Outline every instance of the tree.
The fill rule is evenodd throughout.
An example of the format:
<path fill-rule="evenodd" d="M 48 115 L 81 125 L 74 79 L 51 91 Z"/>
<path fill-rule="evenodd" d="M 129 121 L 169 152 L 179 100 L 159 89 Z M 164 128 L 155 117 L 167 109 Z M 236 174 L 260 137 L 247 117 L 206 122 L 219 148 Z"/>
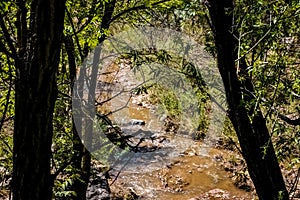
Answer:
<path fill-rule="evenodd" d="M 137 3 L 135 2 L 125 2 L 112 0 L 110 1 L 67 1 L 66 18 L 64 36 L 64 53 L 67 59 L 63 59 L 62 68 L 62 74 L 67 73 L 69 76 L 71 84 L 63 87 L 59 93 L 69 97 L 73 90 L 82 92 L 75 93 L 79 95 L 72 99 L 74 105 L 79 105 L 83 95 L 82 91 L 83 82 L 76 82 L 79 84 L 73 85 L 76 78 L 76 64 L 82 63 L 87 55 L 89 50 L 102 43 L 109 33 L 110 24 L 118 20 L 127 15 L 131 16 L 131 12 L 148 8 L 154 5 L 158 5 L 166 0 L 155 2 L 149 5 L 142 2 Z M 62 191 L 60 195 L 67 195 L 74 196 L 76 193 L 76 199 L 85 199 L 85 194 L 90 175 L 91 161 L 91 156 L 89 152 L 82 143 L 83 138 L 85 142 L 85 145 L 89 146 L 90 135 L 93 131 L 92 123 L 91 119 L 81 119 L 77 119 L 76 128 L 73 124 L 72 131 L 73 135 L 72 140 L 73 145 L 71 158 L 67 160 L 55 159 L 59 166 L 56 170 L 55 177 L 61 172 L 65 172 L 68 167 L 69 170 L 68 177 L 65 182 L 70 181 L 69 187 L 65 187 L 66 193 Z M 94 108 L 95 100 L 95 88 L 91 87 L 88 101 L 88 105 Z M 92 82 L 96 82 L 98 66 L 97 55 L 95 58 L 92 76 Z M 85 76 L 84 67 L 82 66 L 77 78 L 80 79 Z M 95 55 L 100 54 L 100 48 L 96 48 Z M 66 83 L 62 77 L 63 81 L 60 85 L 64 85 Z M 62 119 L 67 116 L 57 115 Z M 59 124 L 64 120 L 57 120 Z M 57 185 L 64 185 L 63 181 Z M 64 91 L 64 87 L 69 89 Z M 80 110 L 76 111 L 72 112 L 81 112 Z M 85 10 L 81 10 L 84 6 Z"/>
<path fill-rule="evenodd" d="M 212 28 L 214 32 L 215 43 L 217 51 L 217 55 L 218 67 L 223 80 L 225 89 L 228 106 L 228 113 L 237 134 L 243 154 L 247 164 L 250 176 L 255 186 L 259 198 L 268 200 L 273 199 L 288 199 L 288 195 L 271 140 L 266 124 L 265 118 L 260 110 L 255 109 L 253 103 L 250 109 L 246 109 L 246 104 L 252 101 L 255 98 L 241 90 L 242 86 L 251 93 L 255 91 L 250 77 L 246 76 L 245 69 L 247 68 L 245 60 L 241 60 L 241 73 L 246 77 L 243 83 L 239 80 L 235 60 L 238 58 L 237 53 L 238 45 L 236 40 L 232 31 L 233 27 L 233 1 L 229 0 L 222 1 L 220 0 L 211 0 L 205 3 L 209 11 Z"/>
<path fill-rule="evenodd" d="M 61 42 L 64 20 L 65 4 L 65 0 L 34 0 L 29 2 L 22 0 L 17 0 L 15 6 L 11 1 L 12 11 L 16 16 L 16 27 L 17 36 L 16 41 L 11 38 L 11 25 L 10 21 L 4 22 L 3 19 L 7 13 L 1 11 L 1 18 L 0 23 L 2 39 L 1 44 L 4 52 L 15 61 L 16 74 L 15 89 L 15 110 L 14 133 L 13 160 L 13 199 L 19 200 L 34 199 L 52 199 L 52 191 L 53 179 L 50 172 L 50 161 L 53 130 L 52 126 L 53 112 L 57 93 L 56 84 L 56 71 L 59 63 Z"/>
<path fill-rule="evenodd" d="M 161 27 L 166 27 L 187 32 L 192 35 L 198 35 L 197 41 L 203 42 L 204 35 L 198 33 L 206 30 L 207 26 L 199 27 L 194 24 L 203 24 L 205 19 L 203 9 L 197 0 L 118 1 L 110 0 L 66 1 L 66 10 L 64 0 L 35 0 L 29 1 L 21 0 L 0 2 L 0 108 L 1 112 L 0 117 L 1 140 L 5 149 L 10 151 L 11 141 L 10 135 L 5 133 L 5 127 L 15 119 L 14 141 L 13 194 L 15 199 L 51 199 L 53 182 L 55 181 L 55 197 L 64 197 L 78 199 L 85 199 L 86 188 L 89 181 L 91 162 L 91 156 L 78 137 L 92 132 L 92 121 L 87 119 L 82 121 L 86 125 L 83 130 L 72 128 L 71 99 L 72 88 L 77 72 L 76 67 L 82 63 L 89 50 L 100 44 L 107 35 L 117 33 L 125 27 L 146 24 Z M 261 111 L 254 108 L 253 102 L 257 103 L 257 87 L 264 87 L 269 80 L 263 68 L 250 75 L 244 70 L 253 67 L 253 63 L 249 64 L 248 57 L 240 58 L 241 52 L 249 52 L 258 57 L 266 52 L 266 47 L 270 49 L 276 45 L 289 46 L 280 42 L 285 35 L 272 27 L 266 32 L 273 36 L 265 40 L 264 31 L 266 26 L 261 25 L 253 31 L 250 26 L 245 29 L 245 22 L 232 24 L 237 19 L 248 19 L 247 24 L 256 24 L 256 13 L 262 13 L 273 6 L 273 13 L 279 12 L 278 19 L 287 18 L 282 23 L 286 32 L 286 26 L 292 27 L 289 34 L 299 33 L 298 25 L 296 21 L 291 25 L 286 25 L 292 14 L 279 16 L 287 7 L 281 5 L 282 0 L 276 2 L 270 1 L 260 7 L 261 1 L 251 2 L 251 6 L 241 0 L 235 2 L 237 7 L 250 10 L 245 16 L 236 15 L 233 21 L 231 1 L 220 2 L 212 0 L 207 1 L 211 16 L 211 22 L 215 35 L 220 70 L 227 90 L 230 117 L 238 134 L 245 158 L 259 195 L 267 198 L 285 197 L 286 193 L 269 134 L 274 134 L 266 129 L 266 119 L 277 118 L 268 114 L 264 117 Z M 259 90 L 265 99 L 257 104 L 275 110 L 282 107 L 282 96 L 277 93 L 272 95 L 265 89 Z M 293 91 L 298 99 L 300 90 L 299 82 L 291 80 L 279 80 L 275 91 L 281 90 L 284 84 L 285 105 L 289 104 L 288 93 L 285 89 Z M 279 118 L 292 125 L 299 125 L 299 119 L 279 114 Z M 281 48 L 271 59 L 280 57 L 281 61 L 273 63 L 284 65 L 283 53 L 287 49 Z M 284 68 L 291 72 L 290 66 L 282 66 L 271 78 L 279 77 Z M 250 31 L 260 32 L 260 35 L 242 34 Z M 94 97 L 88 99 L 90 105 L 94 105 Z M 299 8 L 299 2 L 293 9 L 296 13 Z M 14 106 L 13 96 L 15 96 L 15 114 L 12 110 Z M 237 42 L 235 38 L 240 35 L 244 36 Z M 95 60 L 95 71 L 99 61 Z M 296 52 L 292 57 L 299 59 Z M 299 144 L 295 138 L 294 147 Z M 285 142 L 276 146 L 284 145 L 291 140 Z M 242 28 L 233 29 L 232 25 Z M 54 143 L 51 142 L 54 131 Z M 256 141 L 255 145 L 248 141 Z M 286 137 L 290 138 L 289 130 Z M 51 143 L 55 148 L 50 149 Z M 293 154 L 298 155 L 296 149 Z M 62 51 L 60 46 L 63 41 Z M 297 66 L 292 70 L 297 71 Z M 226 76 L 229 71 L 230 77 Z"/>
<path fill-rule="evenodd" d="M 74 149 L 76 153 L 74 156 L 74 167 L 80 170 L 80 178 L 76 180 L 73 187 L 76 194 L 76 199 L 86 199 L 86 190 L 89 182 L 91 166 L 91 153 L 87 149 L 82 143 L 80 137 L 85 141 L 85 145 L 91 146 L 91 141 L 93 130 L 93 121 L 89 118 L 85 118 L 84 121 L 80 120 L 77 120 L 77 127 L 73 126 L 74 144 Z M 100 26 L 97 28 L 101 31 L 101 35 L 98 39 L 98 43 L 101 44 L 107 36 L 104 33 L 105 30 L 108 30 L 112 16 L 114 12 L 116 1 L 112 0 L 113 1 L 105 2 L 103 4 L 103 13 Z M 94 84 L 91 84 L 89 90 L 88 105 L 94 108 L 95 102 L 95 91 L 96 89 Z M 83 99 L 82 86 L 83 88 L 83 82 L 78 83 L 80 84 L 74 85 L 75 91 L 80 91 L 73 100 L 77 106 L 79 101 Z M 95 56 L 95 58 L 92 71 L 93 71 L 91 81 L 93 83 L 96 83 L 98 67 L 99 63 L 99 57 Z M 100 55 L 100 48 L 96 48 L 94 55 Z M 82 77 L 82 71 L 87 70 L 83 68 L 80 70 L 79 79 L 83 78 Z M 70 70 L 71 77 L 75 78 L 76 74 L 72 74 Z M 69 59 L 72 57 L 69 52 Z M 71 80 L 71 82 L 74 83 L 75 79 Z M 83 122 L 86 126 L 81 126 Z M 78 113 L 78 110 L 74 111 Z"/>

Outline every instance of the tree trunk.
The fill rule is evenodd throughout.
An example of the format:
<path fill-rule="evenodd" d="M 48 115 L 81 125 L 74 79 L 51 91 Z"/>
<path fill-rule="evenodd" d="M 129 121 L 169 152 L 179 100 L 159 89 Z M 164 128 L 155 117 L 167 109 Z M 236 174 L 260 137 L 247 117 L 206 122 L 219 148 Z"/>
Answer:
<path fill-rule="evenodd" d="M 75 153 L 74 158 L 73 166 L 79 173 L 79 179 L 74 180 L 72 188 L 76 193 L 77 196 L 73 199 L 80 200 L 86 200 L 86 193 L 89 181 L 90 181 L 91 161 L 91 154 L 86 147 L 91 147 L 92 143 L 93 131 L 93 121 L 90 119 L 94 119 L 95 116 L 89 116 L 83 119 L 80 117 L 84 116 L 82 110 L 78 109 L 72 112 L 77 112 L 78 119 L 73 119 L 73 149 Z M 70 77 L 73 87 L 72 87 L 76 92 L 75 94 L 71 93 L 76 96 L 72 100 L 74 105 L 79 107 L 82 103 L 83 95 L 84 79 L 90 79 L 90 84 L 88 90 L 88 103 L 87 101 L 88 110 L 95 109 L 95 93 L 97 81 L 97 77 L 99 64 L 99 57 L 95 56 L 95 58 L 93 62 L 92 73 L 87 75 L 87 69 L 82 65 L 80 71 L 77 83 L 73 85 L 75 79 L 76 71 L 70 69 Z M 116 2 L 116 0 L 112 0 L 104 3 L 104 10 L 102 20 L 100 27 L 101 31 L 109 28 Z M 75 59 L 73 54 L 75 47 L 71 39 L 73 38 L 65 38 L 69 40 L 68 45 L 69 50 L 68 54 L 70 67 L 75 65 Z M 93 55 L 100 55 L 102 49 L 97 46 Z M 106 36 L 104 34 L 98 39 L 99 45 L 105 40 Z M 83 144 L 81 140 L 85 141 L 83 146 Z M 76 128 L 74 124 L 76 120 Z M 90 75 L 92 77 L 86 77 Z"/>
<path fill-rule="evenodd" d="M 30 25 L 28 31 L 26 24 L 19 29 L 18 38 L 19 44 L 18 59 L 16 63 L 17 74 L 15 94 L 15 113 L 14 136 L 13 163 L 13 200 L 47 200 L 52 198 L 52 193 L 53 179 L 50 172 L 50 165 L 51 147 L 53 132 L 52 122 L 53 116 L 54 106 L 56 98 L 56 71 L 59 63 L 60 55 L 61 38 L 63 29 L 65 5 L 65 0 L 33 0 L 31 4 L 30 17 Z M 18 2 L 24 3 L 22 0 Z M 24 13 L 24 10 L 19 13 Z M 24 15 L 20 16 L 24 18 Z"/>
<path fill-rule="evenodd" d="M 232 0 L 209 0 L 206 4 L 209 10 L 210 18 L 212 22 L 212 26 L 215 36 L 215 42 L 217 50 L 217 55 L 218 67 L 224 83 L 229 111 L 229 116 L 232 122 L 238 137 L 244 158 L 245 158 L 250 176 L 255 186 L 259 198 L 263 200 L 282 199 L 288 199 L 288 195 L 271 140 L 266 124 L 265 120 L 260 110 L 253 111 L 251 108 L 249 112 L 245 107 L 245 101 L 249 102 L 254 99 L 252 96 L 242 99 L 241 83 L 238 78 L 235 66 L 236 52 L 237 47 L 235 38 L 232 33 L 230 33 L 232 27 L 233 13 L 232 14 L 233 4 Z M 251 80 L 247 80 L 245 85 L 246 89 L 252 91 L 253 87 Z M 253 116 L 252 121 L 249 116 Z"/>

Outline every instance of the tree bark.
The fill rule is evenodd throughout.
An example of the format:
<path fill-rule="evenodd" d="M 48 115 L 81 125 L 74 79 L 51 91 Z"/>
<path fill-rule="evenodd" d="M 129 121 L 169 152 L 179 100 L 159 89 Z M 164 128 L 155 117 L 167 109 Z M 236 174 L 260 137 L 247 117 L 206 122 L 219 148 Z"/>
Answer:
<path fill-rule="evenodd" d="M 18 29 L 19 43 L 18 58 L 15 63 L 17 71 L 16 71 L 15 108 L 14 140 L 13 159 L 13 200 L 47 200 L 52 198 L 52 193 L 53 179 L 50 172 L 50 161 L 53 130 L 52 123 L 54 107 L 57 92 L 56 85 L 56 71 L 59 63 L 60 55 L 61 40 L 64 20 L 65 4 L 65 0 L 32 0 L 30 7 L 30 23 L 28 31 L 25 25 Z M 17 2 L 24 5 L 24 1 L 21 0 Z M 20 18 L 24 18 L 24 14 Z"/>
<path fill-rule="evenodd" d="M 224 83 L 229 112 L 229 116 L 232 122 L 238 137 L 244 158 L 247 164 L 250 176 L 255 186 L 256 191 L 260 199 L 264 200 L 281 199 L 288 199 L 288 195 L 278 162 L 275 153 L 265 120 L 260 110 L 249 109 L 250 111 L 246 109 L 244 102 L 248 103 L 254 98 L 242 93 L 241 87 L 242 85 L 238 78 L 235 66 L 236 52 L 237 47 L 235 38 L 231 32 L 233 16 L 233 4 L 232 0 L 210 0 L 205 3 L 208 8 L 215 36 L 215 42 L 217 50 L 217 55 L 218 67 Z M 253 91 L 253 86 L 250 80 L 248 78 L 243 86 L 249 91 Z"/>

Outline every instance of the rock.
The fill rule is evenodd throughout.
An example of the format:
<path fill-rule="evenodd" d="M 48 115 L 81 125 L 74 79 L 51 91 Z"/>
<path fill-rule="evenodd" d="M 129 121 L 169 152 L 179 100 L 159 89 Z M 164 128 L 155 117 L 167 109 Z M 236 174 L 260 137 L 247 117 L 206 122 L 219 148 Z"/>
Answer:
<path fill-rule="evenodd" d="M 213 189 L 197 197 L 195 197 L 188 200 L 201 200 L 199 199 L 203 200 L 216 199 L 228 200 L 227 199 L 229 200 L 238 199 L 240 200 L 244 198 L 236 198 L 236 197 L 229 194 L 228 192 L 221 189 L 215 188 L 217 189 Z"/>
<path fill-rule="evenodd" d="M 131 125 L 145 125 L 146 124 L 144 120 L 135 119 L 131 119 L 130 124 Z"/>
<path fill-rule="evenodd" d="M 112 190 L 111 199 L 116 200 L 121 200 L 119 199 L 126 200 L 134 200 L 141 199 L 141 196 L 137 195 L 136 190 L 135 192 L 133 188 L 128 188 L 124 187 L 121 183 L 121 185 L 112 185 Z"/>
<path fill-rule="evenodd" d="M 108 182 L 106 177 L 102 174 L 97 174 L 93 176 L 91 176 L 88 186 L 86 194 L 86 199 L 89 200 L 110 200 L 110 190 Z"/>

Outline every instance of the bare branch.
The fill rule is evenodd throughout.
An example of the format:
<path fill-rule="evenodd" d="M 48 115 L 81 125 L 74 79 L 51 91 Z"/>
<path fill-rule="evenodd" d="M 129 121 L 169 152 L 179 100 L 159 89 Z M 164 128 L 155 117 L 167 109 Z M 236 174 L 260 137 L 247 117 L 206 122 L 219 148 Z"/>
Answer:
<path fill-rule="evenodd" d="M 261 40 L 262 42 L 270 32 L 272 28 L 270 28 L 256 43 L 245 53 L 244 54 L 244 55 L 236 59 L 235 61 L 238 61 L 243 58 L 250 52 L 259 44 L 260 44 Z"/>
<path fill-rule="evenodd" d="M 298 168 L 298 170 L 297 174 L 295 178 L 295 180 L 289 192 L 290 195 L 293 191 L 294 192 L 291 198 L 292 199 L 294 199 L 295 193 L 296 195 L 297 186 L 299 182 L 300 178 L 300 168 Z"/>
<path fill-rule="evenodd" d="M 13 42 L 11 38 L 8 30 L 3 19 L 4 16 L 0 13 L 0 28 L 2 29 L 3 35 L 6 41 L 10 51 L 11 51 L 10 55 L 14 55 L 13 58 L 16 58 L 17 56 L 17 52 L 14 46 Z"/>
<path fill-rule="evenodd" d="M 300 95 L 292 91 L 291 90 L 291 94 L 298 98 L 300 98 Z"/>
<path fill-rule="evenodd" d="M 80 57 L 83 61 L 85 57 L 83 54 L 79 41 L 77 34 L 75 30 L 75 27 L 73 22 L 72 17 L 68 9 L 66 9 L 67 16 L 73 30 L 75 38 L 76 43 L 79 51 Z"/>

